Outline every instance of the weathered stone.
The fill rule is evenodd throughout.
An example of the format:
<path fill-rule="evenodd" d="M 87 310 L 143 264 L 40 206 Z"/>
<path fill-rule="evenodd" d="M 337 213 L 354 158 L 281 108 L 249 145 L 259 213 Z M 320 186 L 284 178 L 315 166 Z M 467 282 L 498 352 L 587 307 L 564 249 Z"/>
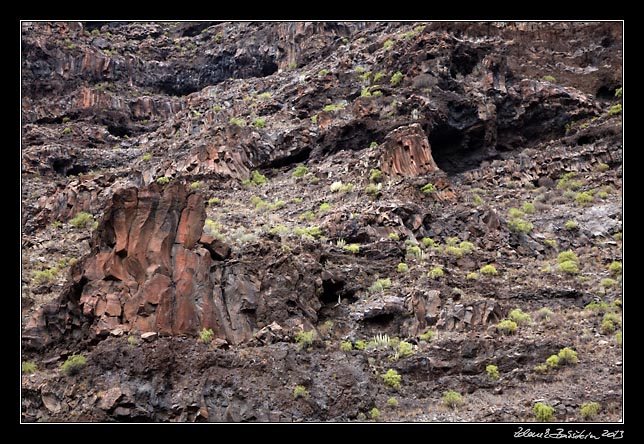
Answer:
<path fill-rule="evenodd" d="M 158 337 L 158 334 L 155 332 L 146 332 L 141 334 L 141 339 L 147 342 L 151 342 L 155 341 Z"/>
<path fill-rule="evenodd" d="M 231 251 L 231 247 L 227 244 L 221 240 L 211 235 L 204 232 L 199 239 L 199 243 L 202 245 L 210 252 L 212 259 L 217 260 L 223 260 L 227 259 L 230 255 Z"/>
<path fill-rule="evenodd" d="M 414 123 L 408 126 L 398 128 L 387 135 L 383 144 L 380 162 L 384 173 L 390 176 L 419 176 L 439 169 L 432 157 L 431 149 L 426 135 L 419 124 Z"/>
<path fill-rule="evenodd" d="M 107 411 L 115 408 L 123 396 L 123 394 L 120 387 L 113 387 L 104 392 L 100 392 L 97 394 L 98 400 L 97 406 L 102 409 Z"/>

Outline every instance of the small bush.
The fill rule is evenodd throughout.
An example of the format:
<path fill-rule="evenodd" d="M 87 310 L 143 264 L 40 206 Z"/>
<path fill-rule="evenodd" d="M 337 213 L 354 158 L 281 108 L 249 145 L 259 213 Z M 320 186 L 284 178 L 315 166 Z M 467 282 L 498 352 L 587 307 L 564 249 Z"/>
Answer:
<path fill-rule="evenodd" d="M 398 372 L 397 371 L 393 369 L 389 369 L 387 372 L 381 375 L 382 378 L 386 384 L 394 388 L 399 388 L 401 384 L 402 376 L 398 374 Z"/>
<path fill-rule="evenodd" d="M 556 78 L 551 75 L 544 75 L 542 78 L 542 80 L 552 83 L 554 83 L 556 82 Z"/>
<path fill-rule="evenodd" d="M 621 346 L 622 346 L 622 343 L 623 335 L 622 331 L 619 331 L 615 333 L 614 338 L 618 345 Z"/>
<path fill-rule="evenodd" d="M 400 71 L 395 72 L 390 79 L 390 84 L 393 86 L 397 86 L 402 80 L 404 76 L 403 75 Z"/>
<path fill-rule="evenodd" d="M 578 363 L 578 359 L 577 352 L 568 347 L 565 347 L 559 351 L 558 355 L 559 359 L 559 363 L 563 365 L 573 365 Z"/>
<path fill-rule="evenodd" d="M 146 162 L 151 160 L 152 158 L 152 154 L 150 153 L 146 153 L 141 157 L 142 161 L 146 161 Z"/>
<path fill-rule="evenodd" d="M 538 401 L 533 407 L 532 411 L 538 421 L 543 422 L 547 422 L 551 420 L 553 416 L 554 412 L 554 408 Z"/>
<path fill-rule="evenodd" d="M 315 335 L 315 330 L 311 330 L 307 332 L 301 331 L 296 334 L 295 340 L 300 345 L 299 350 L 308 349 L 312 345 Z"/>
<path fill-rule="evenodd" d="M 366 349 L 368 344 L 367 341 L 363 340 L 356 340 L 354 346 L 356 350 L 358 350 L 362 351 Z"/>
<path fill-rule="evenodd" d="M 393 45 L 394 43 L 390 38 L 383 43 L 383 47 L 385 50 L 389 50 Z"/>
<path fill-rule="evenodd" d="M 169 183 L 170 181 L 170 177 L 166 176 L 163 176 L 158 178 L 157 177 L 156 182 L 160 185 L 164 185 Z"/>
<path fill-rule="evenodd" d="M 64 135 L 71 135 L 72 133 L 72 129 L 70 127 L 66 127 L 66 129 L 65 127 L 62 133 Z"/>
<path fill-rule="evenodd" d="M 378 420 L 380 416 L 380 410 L 374 407 L 369 412 L 369 416 L 372 420 L 376 421 Z"/>
<path fill-rule="evenodd" d="M 303 399 L 308 399 L 310 395 L 308 391 L 305 387 L 301 385 L 296 385 L 293 391 L 293 395 L 294 399 L 305 398 Z"/>
<path fill-rule="evenodd" d="M 390 397 L 387 401 L 387 406 L 391 408 L 397 408 L 399 404 L 398 400 L 394 397 Z"/>
<path fill-rule="evenodd" d="M 356 254 L 358 253 L 360 249 L 360 245 L 358 244 L 349 244 L 342 247 L 344 251 L 354 254 Z"/>
<path fill-rule="evenodd" d="M 331 192 L 338 192 L 342 189 L 343 185 L 342 181 L 336 181 L 332 183 L 329 188 Z"/>
<path fill-rule="evenodd" d="M 516 322 L 518 326 L 519 325 L 528 325 L 532 324 L 532 320 L 530 314 L 523 312 L 520 308 L 516 308 L 509 313 L 508 318 L 512 321 Z"/>
<path fill-rule="evenodd" d="M 297 227 L 292 230 L 294 235 L 306 238 L 313 239 L 317 238 L 322 235 L 321 229 L 317 226 L 313 226 L 305 228 Z"/>
<path fill-rule="evenodd" d="M 596 170 L 601 172 L 602 171 L 606 171 L 611 168 L 610 167 L 608 164 L 601 162 L 595 168 Z"/>
<path fill-rule="evenodd" d="M 51 268 L 44 270 L 39 271 L 35 273 L 33 278 L 37 284 L 44 284 L 49 282 L 53 280 L 57 276 L 58 272 L 58 267 L 51 267 Z"/>
<path fill-rule="evenodd" d="M 522 205 L 522 211 L 528 214 L 532 214 L 536 212 L 536 209 L 534 204 L 530 202 L 524 202 Z"/>
<path fill-rule="evenodd" d="M 480 268 L 480 273 L 486 275 L 498 275 L 498 271 L 494 265 L 489 264 Z"/>
<path fill-rule="evenodd" d="M 543 307 L 537 311 L 537 319 L 547 321 L 545 322 L 549 321 L 554 314 L 554 312 L 548 308 L 547 307 Z"/>
<path fill-rule="evenodd" d="M 533 227 L 532 223 L 522 218 L 515 218 L 508 220 L 507 224 L 510 230 L 516 233 L 528 233 L 532 231 Z"/>
<path fill-rule="evenodd" d="M 301 220 L 306 220 L 310 221 L 315 220 L 316 216 L 316 214 L 309 210 L 299 215 L 298 218 Z"/>
<path fill-rule="evenodd" d="M 512 218 L 515 218 L 524 216 L 524 212 L 523 211 L 518 209 L 519 208 L 510 208 L 510 210 L 508 212 L 508 216 Z"/>
<path fill-rule="evenodd" d="M 538 365 L 534 367 L 534 371 L 537 373 L 546 373 L 548 369 L 547 365 Z"/>
<path fill-rule="evenodd" d="M 409 268 L 407 264 L 405 263 L 399 263 L 397 267 L 398 272 L 403 273 L 407 273 L 409 270 Z"/>
<path fill-rule="evenodd" d="M 329 69 L 321 69 L 318 73 L 318 77 L 323 77 L 327 75 L 329 71 L 327 70 Z"/>
<path fill-rule="evenodd" d="M 602 287 L 608 288 L 617 285 L 617 281 L 611 278 L 603 278 L 600 283 Z"/>
<path fill-rule="evenodd" d="M 601 330 L 602 334 L 610 334 L 614 332 L 616 328 L 614 322 L 610 319 L 603 319 L 601 325 Z"/>
<path fill-rule="evenodd" d="M 79 212 L 75 217 L 70 220 L 70 224 L 75 228 L 81 229 L 86 228 L 94 222 L 94 217 L 90 214 L 86 212 Z"/>
<path fill-rule="evenodd" d="M 425 248 L 432 247 L 437 247 L 437 244 L 433 239 L 428 237 L 424 237 L 421 241 L 423 245 Z"/>
<path fill-rule="evenodd" d="M 436 266 L 429 271 L 428 276 L 433 279 L 438 279 L 444 276 L 444 272 L 442 267 L 440 266 Z"/>
<path fill-rule="evenodd" d="M 567 221 L 565 224 L 565 229 L 571 231 L 578 229 L 578 225 L 576 222 L 572 221 Z"/>
<path fill-rule="evenodd" d="M 230 124 L 235 125 L 239 127 L 242 127 L 246 125 L 245 121 L 242 119 L 234 117 L 231 117 L 229 121 Z"/>
<path fill-rule="evenodd" d="M 499 374 L 498 367 L 494 365 L 487 365 L 486 368 L 486 373 L 489 378 L 493 380 L 498 380 L 499 378 Z"/>
<path fill-rule="evenodd" d="M 622 262 L 614 261 L 610 264 L 609 269 L 610 273 L 614 275 L 621 275 L 622 271 Z"/>
<path fill-rule="evenodd" d="M 323 212 L 329 211 L 332 207 L 332 204 L 325 202 L 324 202 L 319 206 L 318 211 Z"/>
<path fill-rule="evenodd" d="M 557 261 L 559 263 L 561 263 L 569 261 L 578 262 L 579 260 L 575 252 L 571 250 L 567 250 L 558 254 Z"/>
<path fill-rule="evenodd" d="M 560 362 L 560 357 L 559 359 L 558 355 L 551 355 L 548 359 L 547 357 L 546 363 L 549 368 L 557 368 Z"/>
<path fill-rule="evenodd" d="M 219 204 L 220 203 L 220 199 L 216 197 L 212 197 L 207 201 L 207 205 L 210 206 L 214 206 Z"/>
<path fill-rule="evenodd" d="M 466 254 L 468 254 L 474 250 L 474 244 L 468 241 L 464 241 L 459 244 L 459 248 Z"/>
<path fill-rule="evenodd" d="M 471 272 L 467 274 L 466 277 L 467 280 L 477 280 L 479 277 L 478 273 L 474 272 Z"/>
<path fill-rule="evenodd" d="M 608 112 L 607 115 L 610 116 L 620 114 L 622 111 L 622 106 L 621 104 L 617 104 L 610 107 Z"/>
<path fill-rule="evenodd" d="M 372 196 L 375 196 L 380 192 L 381 188 L 381 184 L 370 183 L 370 184 L 365 187 L 365 193 L 366 193 Z"/>
<path fill-rule="evenodd" d="M 582 192 L 578 193 L 575 195 L 575 199 L 578 204 L 583 206 L 584 205 L 593 201 L 593 197 L 591 193 L 587 191 L 586 192 Z"/>
<path fill-rule="evenodd" d="M 68 375 L 73 375 L 79 373 L 82 368 L 86 365 L 86 359 L 83 355 L 79 354 L 73 354 L 67 358 L 66 362 L 61 366 L 61 370 Z"/>
<path fill-rule="evenodd" d="M 351 341 L 341 341 L 341 351 L 351 351 L 353 348 Z"/>
<path fill-rule="evenodd" d="M 505 335 L 511 335 L 515 333 L 517 328 L 517 323 L 513 321 L 509 320 L 504 320 L 499 323 L 496 326 L 497 331 Z"/>
<path fill-rule="evenodd" d="M 580 411 L 581 417 L 588 420 L 594 418 L 598 413 L 601 407 L 600 403 L 595 402 L 586 403 L 582 404 Z"/>
<path fill-rule="evenodd" d="M 323 111 L 326 112 L 334 112 L 340 110 L 342 110 L 347 106 L 343 103 L 339 103 L 335 104 L 330 104 L 323 107 Z"/>
<path fill-rule="evenodd" d="M 295 169 L 292 174 L 292 177 L 298 178 L 302 177 L 307 174 L 309 170 L 308 169 L 306 166 L 302 165 L 298 165 Z"/>
<path fill-rule="evenodd" d="M 579 268 L 576 262 L 572 261 L 566 261 L 558 264 L 558 269 L 561 271 L 565 273 L 571 274 L 575 274 L 579 273 Z"/>
<path fill-rule="evenodd" d="M 266 126 L 266 119 L 262 118 L 258 118 L 254 120 L 253 119 L 252 125 L 257 128 L 265 128 Z"/>
<path fill-rule="evenodd" d="M 461 258 L 464 254 L 464 252 L 461 248 L 451 245 L 447 245 L 449 246 L 446 246 L 444 251 L 449 255 L 457 258 Z"/>
<path fill-rule="evenodd" d="M 395 241 L 399 241 L 400 239 L 399 234 L 395 232 L 391 232 L 388 234 L 388 238 L 391 240 Z"/>
<path fill-rule="evenodd" d="M 427 330 L 427 331 L 419 336 L 419 339 L 425 341 L 429 342 L 435 335 L 435 332 L 431 330 Z"/>
<path fill-rule="evenodd" d="M 402 341 L 398 343 L 394 361 L 401 357 L 411 356 L 414 352 L 412 344 L 409 343 L 405 341 Z"/>
<path fill-rule="evenodd" d="M 193 190 L 197 190 L 202 184 L 202 182 L 200 181 L 194 181 L 189 185 L 189 189 L 195 191 Z"/>
<path fill-rule="evenodd" d="M 256 170 L 253 170 L 251 174 L 251 182 L 255 185 L 257 186 L 262 185 L 267 183 L 267 178 Z"/>
<path fill-rule="evenodd" d="M 30 361 L 25 361 L 23 362 L 22 363 L 22 373 L 25 374 L 31 374 L 36 372 L 37 368 L 36 364 Z"/>
<path fill-rule="evenodd" d="M 622 96 L 623 91 L 623 87 L 619 87 L 621 88 L 617 88 L 614 95 L 617 98 L 621 98 Z"/>
<path fill-rule="evenodd" d="M 369 289 L 370 292 L 375 293 L 383 292 L 391 287 L 391 282 L 390 278 L 386 278 L 382 279 L 378 279 L 373 283 Z"/>
<path fill-rule="evenodd" d="M 203 343 L 208 344 L 212 341 L 214 337 L 214 333 L 212 329 L 207 329 L 203 328 L 200 334 L 200 338 Z"/>
<path fill-rule="evenodd" d="M 556 188 L 559 189 L 566 189 L 570 187 L 571 179 L 575 178 L 578 174 L 574 172 L 568 172 L 570 173 L 565 173 L 560 179 L 557 184 Z"/>
<path fill-rule="evenodd" d="M 421 190 L 423 193 L 428 194 L 435 192 L 438 189 L 432 183 L 428 183 L 422 187 Z"/>
<path fill-rule="evenodd" d="M 463 401 L 462 396 L 458 392 L 452 391 L 447 391 L 443 393 L 442 399 L 446 406 L 450 408 L 454 409 L 463 405 Z"/>

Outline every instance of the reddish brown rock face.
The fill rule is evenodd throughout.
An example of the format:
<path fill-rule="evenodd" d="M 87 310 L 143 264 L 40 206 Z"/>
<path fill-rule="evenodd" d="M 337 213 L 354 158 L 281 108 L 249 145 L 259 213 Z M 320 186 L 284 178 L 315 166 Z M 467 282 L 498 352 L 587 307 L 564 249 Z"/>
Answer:
<path fill-rule="evenodd" d="M 408 126 L 398 128 L 387 135 L 385 141 L 381 161 L 382 171 L 389 176 L 419 176 L 439 169 L 432 157 L 431 150 L 427 137 L 419 124 L 415 123 Z"/>

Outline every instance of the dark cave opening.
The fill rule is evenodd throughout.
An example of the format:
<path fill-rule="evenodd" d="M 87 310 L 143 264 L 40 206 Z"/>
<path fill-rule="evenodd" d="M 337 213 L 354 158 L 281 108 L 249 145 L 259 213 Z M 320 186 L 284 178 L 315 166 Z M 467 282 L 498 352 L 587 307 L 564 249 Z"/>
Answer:
<path fill-rule="evenodd" d="M 451 175 L 461 173 L 479 166 L 484 157 L 483 149 L 484 127 L 472 129 L 466 134 L 462 131 L 447 124 L 440 124 L 430 130 L 428 138 L 432 152 L 432 156 L 440 169 Z"/>

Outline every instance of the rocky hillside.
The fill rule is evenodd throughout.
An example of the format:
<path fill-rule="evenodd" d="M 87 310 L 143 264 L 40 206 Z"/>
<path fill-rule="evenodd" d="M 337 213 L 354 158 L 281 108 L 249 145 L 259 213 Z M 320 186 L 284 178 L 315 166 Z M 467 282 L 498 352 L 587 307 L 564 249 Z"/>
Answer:
<path fill-rule="evenodd" d="M 161 422 L 257 421 L 614 422 L 622 419 L 622 24 L 618 22 L 525 23 L 317 22 L 22 22 L 22 420 L 26 422 L 112 421 Z"/>

